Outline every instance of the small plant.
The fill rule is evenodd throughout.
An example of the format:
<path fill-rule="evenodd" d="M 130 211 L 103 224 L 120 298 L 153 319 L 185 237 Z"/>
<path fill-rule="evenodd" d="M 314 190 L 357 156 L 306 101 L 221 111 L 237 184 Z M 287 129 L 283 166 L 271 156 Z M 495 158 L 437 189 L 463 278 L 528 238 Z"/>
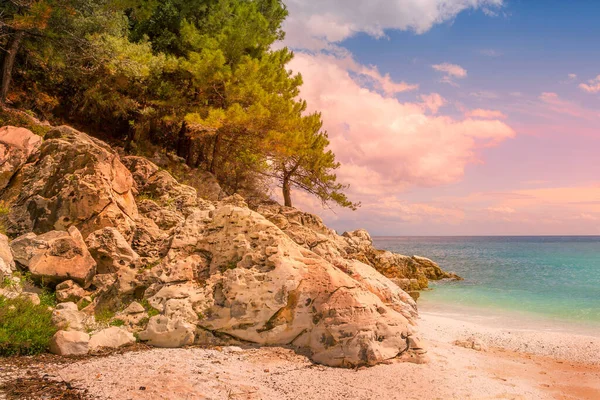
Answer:
<path fill-rule="evenodd" d="M 10 208 L 8 204 L 4 201 L 0 201 L 0 217 L 3 217 L 9 214 L 10 212 Z"/>
<path fill-rule="evenodd" d="M 147 299 L 143 299 L 140 303 L 148 313 L 149 317 L 152 317 L 160 314 L 160 311 L 155 308 L 151 306 Z"/>
<path fill-rule="evenodd" d="M 10 277 L 12 276 L 5 276 L 0 283 L 0 288 L 10 288 L 15 286 L 18 284 Z"/>
<path fill-rule="evenodd" d="M 233 260 L 232 260 L 226 264 L 219 267 L 220 272 L 223 273 L 227 271 L 228 270 L 232 270 L 237 268 L 237 264 L 242 260 L 238 258 Z"/>
<path fill-rule="evenodd" d="M 40 305 L 48 307 L 53 307 L 57 305 L 56 293 L 47 288 L 44 288 L 41 293 L 38 294 L 38 295 L 40 299 Z"/>
<path fill-rule="evenodd" d="M 78 310 L 81 310 L 85 308 L 91 304 L 91 301 L 88 300 L 84 298 L 80 300 L 78 304 Z"/>
<path fill-rule="evenodd" d="M 155 261 L 147 263 L 139 268 L 139 272 L 141 272 L 145 270 L 149 270 L 159 265 L 161 261 L 162 260 L 155 260 Z"/>
<path fill-rule="evenodd" d="M 51 312 L 45 304 L 36 305 L 25 299 L 20 298 L 10 299 L 0 296 L 0 356 L 25 355 L 32 355 L 44 352 L 48 349 L 50 339 L 56 333 L 57 329 L 51 322 Z"/>
<path fill-rule="evenodd" d="M 150 193 L 142 193 L 137 196 L 137 200 L 139 201 L 148 200 L 157 202 L 157 197 Z"/>
<path fill-rule="evenodd" d="M 115 316 L 115 312 L 106 307 L 105 307 L 98 310 L 96 310 L 95 317 L 96 322 L 100 323 L 101 324 L 108 324 L 111 319 Z"/>
<path fill-rule="evenodd" d="M 121 319 L 115 319 L 111 321 L 109 325 L 111 326 L 120 327 L 125 325 L 125 321 Z"/>

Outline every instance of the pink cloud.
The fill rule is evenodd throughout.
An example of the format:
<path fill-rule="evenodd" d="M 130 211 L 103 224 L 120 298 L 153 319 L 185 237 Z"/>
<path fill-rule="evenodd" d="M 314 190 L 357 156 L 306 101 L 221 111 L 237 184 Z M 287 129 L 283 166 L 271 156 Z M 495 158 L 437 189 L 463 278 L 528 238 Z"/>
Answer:
<path fill-rule="evenodd" d="M 482 109 L 478 109 L 470 110 L 465 113 L 465 116 L 471 118 L 496 119 L 506 119 L 507 117 L 505 114 L 499 111 L 493 110 Z"/>
<path fill-rule="evenodd" d="M 584 91 L 588 93 L 596 93 L 600 92 L 600 75 L 599 75 L 594 78 L 590 80 L 589 80 L 587 84 L 583 83 L 582 83 L 578 86 Z"/>
<path fill-rule="evenodd" d="M 467 72 L 464 68 L 459 65 L 447 63 L 432 65 L 432 67 L 435 71 L 446 73 L 449 77 L 464 78 L 467 76 Z"/>
<path fill-rule="evenodd" d="M 358 195 L 356 200 L 364 201 L 363 196 L 381 196 L 385 194 L 398 193 L 404 188 L 412 186 L 433 186 L 455 182 L 461 179 L 468 164 L 479 162 L 478 149 L 495 145 L 516 135 L 512 128 L 498 120 L 456 119 L 441 115 L 434 115 L 445 102 L 439 94 L 422 95 L 422 102 L 402 102 L 364 87 L 350 73 L 343 62 L 334 56 L 305 54 L 299 53 L 291 64 L 292 70 L 303 73 L 304 81 L 301 96 L 308 101 L 309 108 L 323 112 L 324 127 L 328 131 L 332 147 L 342 165 L 338 175 L 341 181 L 352 184 L 351 193 Z"/>
<path fill-rule="evenodd" d="M 433 93 L 428 95 L 421 95 L 420 97 L 423 102 L 424 106 L 432 112 L 430 113 L 436 114 L 440 108 L 446 104 L 446 100 L 440 95 L 436 93 Z"/>
<path fill-rule="evenodd" d="M 553 115 L 562 114 L 577 118 L 592 119 L 600 118 L 600 114 L 596 111 L 587 109 L 573 102 L 561 98 L 557 93 L 551 92 L 543 92 L 539 97 L 547 110 L 552 112 Z"/>

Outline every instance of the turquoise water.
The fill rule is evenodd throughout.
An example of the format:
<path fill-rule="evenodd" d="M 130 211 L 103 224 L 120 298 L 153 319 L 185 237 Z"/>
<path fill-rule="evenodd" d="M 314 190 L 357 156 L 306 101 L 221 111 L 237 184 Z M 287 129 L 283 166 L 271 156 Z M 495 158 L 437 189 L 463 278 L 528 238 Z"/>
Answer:
<path fill-rule="evenodd" d="M 437 262 L 446 270 L 455 272 L 466 279 L 461 282 L 441 282 L 430 285 L 434 290 L 422 293 L 422 301 L 429 305 L 434 304 L 473 307 L 491 312 L 515 311 L 525 315 L 538 316 L 557 321 L 577 322 L 600 327 L 600 236 L 593 237 L 374 237 L 376 247 L 408 255 L 416 254 L 430 258 Z"/>

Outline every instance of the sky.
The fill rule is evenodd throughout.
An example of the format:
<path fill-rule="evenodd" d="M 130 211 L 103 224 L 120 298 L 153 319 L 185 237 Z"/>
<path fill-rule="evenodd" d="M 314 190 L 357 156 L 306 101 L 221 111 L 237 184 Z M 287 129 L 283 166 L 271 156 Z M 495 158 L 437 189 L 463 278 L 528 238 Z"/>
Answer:
<path fill-rule="evenodd" d="M 340 232 L 364 227 L 374 235 L 600 235 L 600 24 L 596 23 L 600 10 L 599 1 L 508 0 L 285 0 L 290 14 L 285 24 L 286 39 L 278 45 L 292 48 L 296 55 L 289 68 L 304 77 L 301 97 L 309 103 L 309 111 L 320 111 L 340 168 L 337 172 L 338 181 L 351 186 L 346 190 L 350 199 L 363 205 L 356 211 L 337 208 L 324 209 L 316 199 L 298 191 L 293 192 L 296 207 L 319 214 L 328 225 Z"/>

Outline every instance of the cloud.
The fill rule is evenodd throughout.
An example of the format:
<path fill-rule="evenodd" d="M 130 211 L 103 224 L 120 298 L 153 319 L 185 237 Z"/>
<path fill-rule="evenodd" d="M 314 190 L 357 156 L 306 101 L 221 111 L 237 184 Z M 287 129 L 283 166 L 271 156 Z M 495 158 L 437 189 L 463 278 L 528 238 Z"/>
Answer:
<path fill-rule="evenodd" d="M 287 32 L 286 45 L 296 48 L 308 49 L 313 51 L 330 48 L 332 44 L 339 43 L 358 33 L 364 33 L 377 38 L 385 37 L 385 30 L 409 30 L 419 34 L 425 33 L 435 25 L 452 20 L 461 12 L 470 9 L 480 9 L 487 13 L 500 9 L 504 5 L 504 0 L 378 0 L 367 2 L 363 0 L 323 0 L 319 1 L 293 0 L 285 0 L 290 14 L 283 29 Z"/>
<path fill-rule="evenodd" d="M 516 210 L 512 209 L 514 208 L 506 207 L 488 207 L 487 210 L 493 213 L 502 214 L 512 214 L 516 213 Z"/>
<path fill-rule="evenodd" d="M 600 117 L 600 113 L 596 111 L 584 108 L 573 102 L 561 98 L 557 93 L 551 92 L 543 92 L 539 97 L 545 107 L 554 114 L 561 114 L 576 118 L 591 120 L 596 119 Z"/>
<path fill-rule="evenodd" d="M 573 80 L 577 79 L 577 74 L 573 73 L 569 73 L 568 76 L 569 79 L 572 80 Z"/>
<path fill-rule="evenodd" d="M 438 64 L 432 65 L 432 68 L 437 71 L 444 73 L 444 75 L 440 82 L 450 84 L 454 86 L 458 86 L 452 78 L 462 79 L 467 76 L 467 70 L 459 65 L 447 63 Z"/>
<path fill-rule="evenodd" d="M 469 95 L 478 99 L 479 100 L 489 100 L 498 99 L 499 97 L 497 93 L 490 91 L 483 90 L 481 91 L 475 92 L 471 92 Z"/>
<path fill-rule="evenodd" d="M 590 80 L 589 80 L 587 84 L 583 83 L 582 83 L 578 86 L 584 91 L 588 93 L 596 93 L 600 92 L 600 75 L 599 75 L 594 78 Z"/>
<path fill-rule="evenodd" d="M 477 109 L 466 111 L 465 116 L 471 118 L 494 119 L 505 119 L 508 117 L 503 113 L 497 110 Z"/>
<path fill-rule="evenodd" d="M 469 118 L 461 120 L 435 115 L 445 100 L 437 93 L 419 97 L 421 101 L 403 102 L 362 86 L 335 56 L 321 54 L 313 55 L 299 53 L 290 65 L 294 71 L 303 73 L 304 84 L 301 90 L 301 97 L 307 100 L 310 110 L 321 111 L 324 119 L 324 128 L 328 131 L 331 142 L 331 146 L 342 166 L 338 174 L 340 181 L 352 184 L 351 193 L 363 201 L 365 197 L 399 192 L 404 188 L 412 186 L 431 186 L 455 182 L 461 179 L 468 164 L 479 162 L 477 150 L 485 147 L 494 146 L 516 134 L 507 124 L 498 120 L 482 120 Z"/>

